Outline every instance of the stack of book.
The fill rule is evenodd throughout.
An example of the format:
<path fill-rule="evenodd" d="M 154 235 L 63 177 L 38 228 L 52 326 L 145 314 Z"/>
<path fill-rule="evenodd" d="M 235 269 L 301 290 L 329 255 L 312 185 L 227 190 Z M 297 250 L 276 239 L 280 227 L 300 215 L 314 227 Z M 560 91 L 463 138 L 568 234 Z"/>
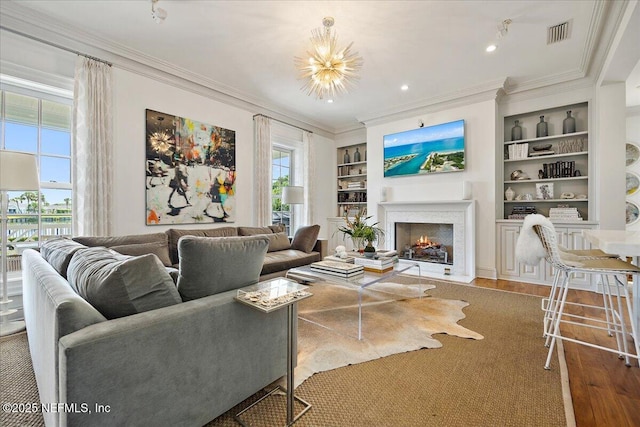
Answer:
<path fill-rule="evenodd" d="M 348 278 L 363 274 L 364 268 L 360 265 L 356 265 L 348 263 L 332 261 L 318 261 L 320 262 L 315 262 L 310 265 L 310 270 L 320 273 L 338 276 L 344 278 Z"/>
<path fill-rule="evenodd" d="M 538 213 L 535 207 L 533 206 L 528 206 L 524 205 L 522 206 L 514 206 L 510 215 L 508 215 L 508 219 L 524 219 L 526 215 Z"/>
<path fill-rule="evenodd" d="M 347 188 L 350 189 L 358 189 L 365 188 L 364 185 L 365 184 L 361 181 L 352 181 L 347 184 Z"/>
<path fill-rule="evenodd" d="M 354 257 L 349 255 L 347 257 L 343 258 L 340 257 L 335 255 L 328 255 L 323 258 L 323 260 L 328 261 L 338 262 L 349 263 L 353 264 L 354 262 Z"/>
<path fill-rule="evenodd" d="M 508 146 L 509 159 L 513 160 L 514 159 L 524 159 L 528 157 L 528 143 L 523 143 L 521 144 L 512 144 Z"/>
<path fill-rule="evenodd" d="M 384 273 L 393 270 L 394 264 L 398 262 L 398 257 L 396 256 L 394 257 L 379 257 L 378 259 L 359 257 L 354 259 L 354 264 L 358 265 L 363 267 L 365 271 L 377 273 Z"/>
<path fill-rule="evenodd" d="M 530 157 L 543 156 L 547 155 L 551 155 L 555 154 L 554 150 L 550 150 L 543 150 L 533 151 L 530 153 L 529 154 Z"/>
<path fill-rule="evenodd" d="M 558 207 L 554 208 L 549 208 L 549 219 L 553 220 L 566 221 L 580 221 L 584 219 L 581 216 L 576 207 Z"/>

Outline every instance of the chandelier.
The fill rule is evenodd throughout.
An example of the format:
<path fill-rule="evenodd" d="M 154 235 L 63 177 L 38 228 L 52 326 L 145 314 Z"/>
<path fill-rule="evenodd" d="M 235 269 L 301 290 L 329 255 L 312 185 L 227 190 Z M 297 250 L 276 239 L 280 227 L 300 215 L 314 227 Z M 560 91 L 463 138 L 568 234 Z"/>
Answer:
<path fill-rule="evenodd" d="M 356 73 L 362 67 L 362 59 L 357 53 L 351 51 L 352 43 L 342 49 L 337 49 L 337 34 L 330 32 L 335 20 L 331 17 L 325 17 L 322 22 L 324 27 L 313 30 L 311 39 L 312 51 L 307 51 L 308 59 L 295 57 L 296 65 L 301 72 L 301 78 L 307 80 L 301 90 L 307 91 L 307 95 L 315 94 L 316 99 L 330 98 L 340 94 L 346 93 L 348 89 L 358 77 Z"/>

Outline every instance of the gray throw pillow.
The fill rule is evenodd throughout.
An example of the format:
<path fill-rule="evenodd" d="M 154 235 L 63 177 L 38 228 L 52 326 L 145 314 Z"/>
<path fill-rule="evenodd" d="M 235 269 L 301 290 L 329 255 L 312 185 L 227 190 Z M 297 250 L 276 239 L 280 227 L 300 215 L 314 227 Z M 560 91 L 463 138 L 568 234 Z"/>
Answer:
<path fill-rule="evenodd" d="M 178 246 L 180 265 L 177 286 L 183 301 L 191 300 L 219 293 L 257 283 L 262 269 L 269 242 L 267 236 L 253 236 L 210 238 L 191 236 L 185 236 L 180 239 Z"/>
<path fill-rule="evenodd" d="M 285 232 L 280 232 L 282 233 L 277 233 L 265 235 L 269 238 L 269 243 L 268 252 L 272 252 L 290 249 L 291 243 L 288 237 Z"/>
<path fill-rule="evenodd" d="M 86 300 L 108 319 L 118 318 L 163 307 L 180 303 L 181 299 L 170 275 L 155 255 L 149 254 L 136 257 L 125 256 L 105 247 L 95 247 L 78 250 L 74 255 L 69 265 L 68 272 L 69 282 L 76 292 Z"/>
<path fill-rule="evenodd" d="M 291 243 L 291 249 L 295 249 L 308 253 L 312 252 L 317 240 L 320 228 L 320 225 L 310 225 L 312 226 L 301 227 L 298 229 Z"/>
<path fill-rule="evenodd" d="M 125 245 L 111 246 L 111 248 L 119 253 L 124 255 L 137 256 L 149 254 L 153 254 L 157 256 L 164 266 L 168 267 L 172 266 L 171 260 L 169 254 L 168 242 L 152 242 L 150 243 L 129 244 Z"/>
<path fill-rule="evenodd" d="M 181 237 L 186 236 L 217 237 L 237 236 L 238 235 L 236 227 L 217 227 L 219 228 L 203 229 L 170 229 L 166 231 L 169 241 L 169 247 L 170 257 L 173 265 L 178 264 L 179 261 L 178 256 L 178 242 Z"/>
<path fill-rule="evenodd" d="M 59 274 L 65 278 L 67 278 L 67 272 L 69 264 L 75 252 L 87 247 L 68 238 L 57 238 L 55 239 L 47 240 L 42 243 L 40 247 L 40 252 L 42 256 Z"/>

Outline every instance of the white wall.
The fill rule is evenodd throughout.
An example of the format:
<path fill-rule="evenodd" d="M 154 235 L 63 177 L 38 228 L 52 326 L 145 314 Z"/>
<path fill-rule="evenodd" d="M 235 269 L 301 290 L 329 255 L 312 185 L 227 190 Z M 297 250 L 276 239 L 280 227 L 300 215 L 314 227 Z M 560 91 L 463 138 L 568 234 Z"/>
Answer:
<path fill-rule="evenodd" d="M 495 179 L 496 103 L 494 99 L 473 104 L 420 115 L 369 127 L 367 128 L 368 172 L 368 212 L 375 215 L 377 220 L 378 204 L 381 200 L 381 189 L 388 186 L 387 202 L 399 202 L 449 200 L 461 200 L 463 195 L 463 186 L 465 181 L 470 182 L 472 187 L 472 198 L 476 200 L 476 270 L 479 277 L 493 277 L 495 273 Z M 389 134 L 417 128 L 419 120 L 423 120 L 425 127 L 461 119 L 465 119 L 466 171 L 427 175 L 387 178 L 383 178 L 383 136 Z"/>
<path fill-rule="evenodd" d="M 328 235 L 328 225 L 326 219 L 335 215 L 337 199 L 336 198 L 336 146 L 334 140 L 315 134 L 313 136 L 313 142 L 315 146 L 315 159 L 314 163 L 316 179 L 315 184 L 315 191 L 313 203 L 315 208 L 313 219 L 315 223 L 321 226 L 319 237 L 327 239 L 331 236 Z"/>
<path fill-rule="evenodd" d="M 145 226 L 146 219 L 145 198 L 145 108 L 169 114 L 181 116 L 236 131 L 236 168 L 237 172 L 236 189 L 236 225 L 254 225 L 253 182 L 253 121 L 251 113 L 190 92 L 114 67 L 113 72 L 114 89 L 113 93 L 114 131 L 115 150 L 113 231 L 114 235 L 157 232 L 173 227 L 187 228 L 220 226 L 226 224 L 190 224 L 182 226 Z"/>
<path fill-rule="evenodd" d="M 595 182 L 596 193 L 599 194 L 599 211 L 597 217 L 600 223 L 600 228 L 617 230 L 625 229 L 625 197 L 626 193 L 625 178 L 626 109 L 625 104 L 625 86 L 624 82 L 604 84 L 596 89 L 597 97 L 596 119 L 598 124 L 597 133 L 597 143 L 594 152 L 598 161 L 597 166 L 598 178 Z"/>

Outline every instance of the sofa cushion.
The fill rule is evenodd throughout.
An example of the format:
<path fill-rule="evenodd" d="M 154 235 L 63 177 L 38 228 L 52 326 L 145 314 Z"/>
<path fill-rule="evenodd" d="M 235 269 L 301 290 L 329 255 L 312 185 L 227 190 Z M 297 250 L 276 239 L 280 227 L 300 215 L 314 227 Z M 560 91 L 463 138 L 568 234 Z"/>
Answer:
<path fill-rule="evenodd" d="M 47 240 L 42 243 L 40 247 L 40 252 L 42 256 L 59 274 L 65 278 L 67 278 L 67 272 L 69 264 L 75 252 L 87 247 L 68 238 L 55 238 L 57 239 Z"/>
<path fill-rule="evenodd" d="M 134 257 L 123 255 L 105 247 L 93 247 L 79 250 L 75 253 L 69 265 L 68 272 L 69 282 L 76 291 L 107 318 L 111 319 L 130 315 L 180 303 L 181 299 L 170 275 L 155 255 L 150 254 Z"/>
<path fill-rule="evenodd" d="M 241 226 L 237 228 L 239 237 L 240 236 L 247 236 L 265 234 L 273 234 L 272 228 L 268 227 L 251 227 Z"/>
<path fill-rule="evenodd" d="M 265 235 L 269 238 L 269 243 L 268 252 L 273 252 L 277 251 L 286 250 L 291 247 L 291 243 L 288 237 L 285 232 L 280 232 L 278 233 L 269 234 Z"/>
<path fill-rule="evenodd" d="M 302 251 L 306 253 L 310 253 L 312 252 L 317 240 L 320 228 L 320 225 L 310 225 L 312 226 L 300 227 L 296 232 L 292 242 L 291 243 L 291 248 Z"/>
<path fill-rule="evenodd" d="M 191 236 L 186 236 L 181 238 L 178 245 L 179 257 L 179 266 L 178 289 L 183 301 L 191 300 L 250 285 L 258 282 L 269 242 L 267 236 L 253 236 L 210 238 Z"/>
<path fill-rule="evenodd" d="M 166 233 L 165 236 L 165 242 L 156 242 L 132 244 L 111 246 L 112 249 L 124 255 L 137 256 L 149 254 L 153 254 L 157 256 L 164 266 L 168 267 L 172 266 L 172 261 L 171 263 Z"/>
<path fill-rule="evenodd" d="M 266 254 L 261 274 L 261 275 L 265 275 L 277 272 L 283 272 L 289 269 L 306 265 L 317 261 L 321 261 L 321 255 L 317 252 L 306 253 L 298 250 L 289 249 L 287 250 L 272 252 Z"/>
<path fill-rule="evenodd" d="M 166 231 L 169 241 L 169 252 L 172 264 L 175 265 L 179 263 L 178 252 L 178 242 L 181 237 L 186 236 L 213 237 L 225 237 L 236 236 L 238 235 L 236 227 L 217 227 L 219 228 L 203 229 L 170 229 Z"/>
<path fill-rule="evenodd" d="M 84 236 L 74 237 L 73 240 L 87 246 L 93 247 L 99 246 L 108 247 L 137 244 L 154 243 L 158 242 L 168 244 L 168 236 L 164 233 L 152 233 L 150 234 L 129 235 L 117 236 L 107 236 L 109 237 L 101 236 L 96 237 Z"/>

